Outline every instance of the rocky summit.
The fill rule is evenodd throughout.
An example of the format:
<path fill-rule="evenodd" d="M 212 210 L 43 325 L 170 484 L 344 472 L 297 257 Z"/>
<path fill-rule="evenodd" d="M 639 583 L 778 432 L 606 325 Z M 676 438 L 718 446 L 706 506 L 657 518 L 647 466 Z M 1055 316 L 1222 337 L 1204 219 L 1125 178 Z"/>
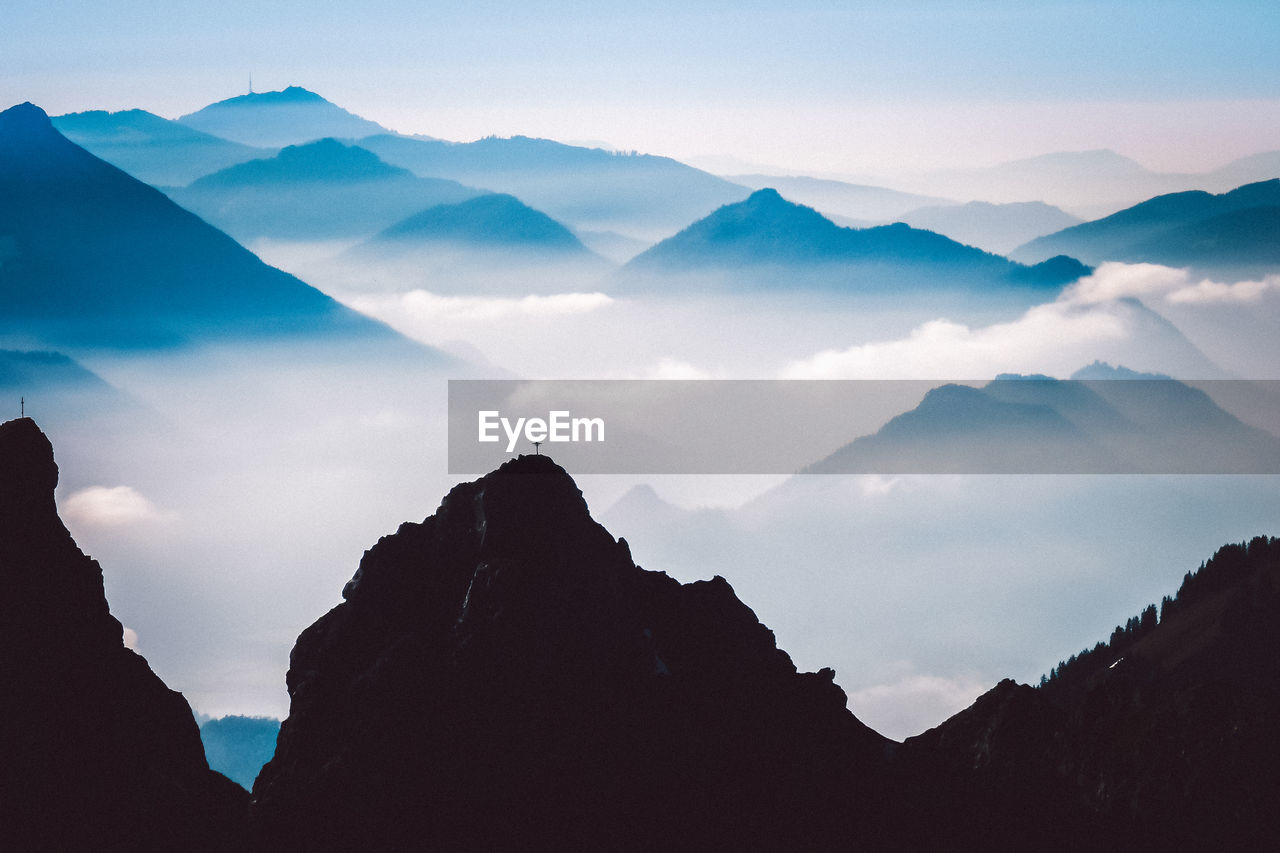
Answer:
<path fill-rule="evenodd" d="M 876 836 L 883 789 L 868 783 L 884 777 L 890 743 L 854 718 L 830 670 L 802 674 L 723 578 L 687 584 L 635 566 L 627 545 L 593 521 L 573 480 L 547 456 L 520 456 L 480 480 L 454 487 L 434 515 L 385 537 L 366 553 L 337 606 L 298 637 L 287 680 L 292 703 L 275 755 L 254 784 L 254 816 L 263 846 L 273 850 L 499 850 L 818 849 L 856 844 Z"/>

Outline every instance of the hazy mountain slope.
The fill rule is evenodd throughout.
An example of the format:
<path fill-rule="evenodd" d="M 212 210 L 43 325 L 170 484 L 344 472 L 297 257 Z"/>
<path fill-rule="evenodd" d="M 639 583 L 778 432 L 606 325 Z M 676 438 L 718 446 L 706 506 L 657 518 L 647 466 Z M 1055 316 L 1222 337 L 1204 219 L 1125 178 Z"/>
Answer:
<path fill-rule="evenodd" d="M 780 176 L 753 174 L 728 176 L 728 180 L 756 190 L 769 188 L 776 189 L 787 198 L 816 209 L 827 215 L 871 222 L 901 219 L 908 212 L 929 206 L 944 206 L 948 200 L 932 196 L 904 192 L 883 187 L 854 184 L 839 181 L 801 176 Z"/>
<path fill-rule="evenodd" d="M 359 140 L 360 144 L 389 162 L 409 169 L 421 176 L 442 177 L 516 196 L 525 203 L 577 229 L 614 231 L 643 241 L 663 238 L 721 205 L 747 197 L 749 190 L 666 157 L 619 153 L 567 145 L 545 139 L 489 137 L 466 144 L 383 135 Z"/>
<path fill-rule="evenodd" d="M 487 194 L 455 204 L 437 205 L 407 218 L 344 252 L 335 262 L 342 271 L 347 288 L 366 281 L 366 289 L 381 292 L 423 289 L 433 293 L 523 296 L 535 293 L 594 292 L 614 266 L 586 248 L 572 232 L 550 217 L 505 194 Z"/>
<path fill-rule="evenodd" d="M 382 325 L 353 312 L 296 279 L 266 265 L 229 238 L 151 188 L 79 148 L 58 133 L 40 108 L 25 103 L 0 114 L 0 335 L 23 348 L 108 346 L 133 347 L 172 345 L 199 339 L 324 335 L 409 344 Z"/>
<path fill-rule="evenodd" d="M 1007 255 L 1016 248 L 1033 239 L 1078 224 L 1081 220 L 1055 207 L 1038 202 L 995 204 L 984 202 L 970 202 L 962 205 L 923 207 L 902 214 L 896 218 L 913 227 L 942 234 L 958 242 L 998 254 Z"/>
<path fill-rule="evenodd" d="M 348 112 L 302 87 L 291 86 L 281 91 L 248 94 L 220 101 L 177 119 L 183 124 L 196 130 L 247 145 L 274 148 L 300 144 L 327 137 L 354 138 L 390 132 L 381 126 Z"/>
<path fill-rule="evenodd" d="M 312 240 L 368 236 L 428 206 L 460 202 L 482 192 L 449 180 L 420 178 L 406 170 L 386 164 L 371 152 L 328 138 L 303 145 L 288 146 L 273 158 L 245 162 L 206 176 L 186 187 L 166 190 L 173 199 L 243 242 L 264 238 Z"/>
<path fill-rule="evenodd" d="M 1134 200 L 1185 189 L 1194 185 L 1193 176 L 1156 173 L 1129 158 L 1107 149 L 1089 151 L 1057 152 L 980 168 L 940 170 L 927 174 L 920 183 L 935 192 L 951 197 L 1002 203 L 1040 201 L 1067 209 L 1130 205 Z"/>
<path fill-rule="evenodd" d="M 73 142 L 142 181 L 155 186 L 185 185 L 202 176 L 248 160 L 273 156 L 274 149 L 252 147 L 213 136 L 142 110 L 116 112 L 92 111 L 62 115 L 51 119 L 55 128 Z"/>
<path fill-rule="evenodd" d="M 1073 380 L 1013 376 L 1001 377 L 980 388 L 948 384 L 928 392 L 918 407 L 893 419 L 873 435 L 860 437 L 808 469 L 812 473 L 1255 473 L 1280 471 L 1280 438 L 1247 425 L 1217 406 L 1204 392 L 1171 379 Z"/>

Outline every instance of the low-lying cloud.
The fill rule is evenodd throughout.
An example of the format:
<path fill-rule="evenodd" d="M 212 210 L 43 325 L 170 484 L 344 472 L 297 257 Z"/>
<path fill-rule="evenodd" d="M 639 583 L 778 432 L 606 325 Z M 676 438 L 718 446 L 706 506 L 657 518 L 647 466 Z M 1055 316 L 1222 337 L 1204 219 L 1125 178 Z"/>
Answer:
<path fill-rule="evenodd" d="M 1188 306 L 1256 301 L 1272 291 L 1280 291 L 1280 275 L 1262 281 L 1227 284 L 1205 280 L 1193 282 L 1186 270 L 1143 264 L 1106 263 L 1093 274 L 1064 290 L 1056 301 L 1033 307 L 1016 320 L 976 328 L 946 319 L 935 319 L 916 327 L 905 337 L 856 345 L 842 350 L 825 350 L 786 365 L 781 376 L 794 379 L 862 379 L 989 378 L 1003 372 L 1034 373 L 1063 377 L 1096 360 L 1183 378 L 1208 378 L 1222 374 L 1177 328 L 1149 306 Z"/>
<path fill-rule="evenodd" d="M 160 510 L 148 499 L 132 487 L 124 485 L 111 487 L 95 485 L 77 491 L 66 498 L 62 505 L 62 513 L 68 520 L 90 526 L 106 528 L 117 528 L 166 519 L 171 515 Z"/>

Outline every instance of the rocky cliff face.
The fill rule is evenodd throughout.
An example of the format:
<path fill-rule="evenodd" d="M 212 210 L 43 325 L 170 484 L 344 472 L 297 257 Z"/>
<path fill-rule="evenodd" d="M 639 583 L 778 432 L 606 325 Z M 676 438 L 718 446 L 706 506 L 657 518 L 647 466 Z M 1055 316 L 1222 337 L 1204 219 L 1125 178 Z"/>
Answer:
<path fill-rule="evenodd" d="M 54 500 L 58 471 L 49 441 L 30 418 L 0 424 L 0 628 L 0 818 L 6 850 L 230 850 L 242 844 L 246 802 L 234 784 L 208 769 L 192 712 L 180 694 L 168 689 L 139 655 L 123 647 L 121 624 L 109 614 L 99 565 L 81 552 L 59 519 Z"/>
<path fill-rule="evenodd" d="M 802 674 L 722 578 L 685 585 L 634 565 L 627 546 L 593 521 L 572 478 L 545 456 L 522 456 L 476 482 L 455 487 L 432 518 L 403 526 L 366 553 L 340 604 L 298 637 L 287 680 L 292 702 L 275 755 L 254 784 L 254 816 L 261 840 L 271 850 L 410 849 L 472 850 L 525 849 L 824 849 L 870 840 L 882 830 L 888 743 L 851 716 L 829 670 Z"/>

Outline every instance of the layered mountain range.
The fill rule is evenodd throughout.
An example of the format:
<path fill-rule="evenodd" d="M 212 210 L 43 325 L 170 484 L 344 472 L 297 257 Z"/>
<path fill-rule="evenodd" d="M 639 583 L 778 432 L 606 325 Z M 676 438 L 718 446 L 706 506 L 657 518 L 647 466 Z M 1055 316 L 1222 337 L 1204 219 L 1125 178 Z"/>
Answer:
<path fill-rule="evenodd" d="M 151 188 L 65 139 L 40 108 L 25 103 L 0 113 L 0 337 L 22 348 L 169 347 L 197 341 L 291 339 L 322 336 L 332 340 L 364 340 L 406 350 L 412 346 L 388 328 L 349 309 L 297 279 L 267 265 L 227 236 Z"/>

